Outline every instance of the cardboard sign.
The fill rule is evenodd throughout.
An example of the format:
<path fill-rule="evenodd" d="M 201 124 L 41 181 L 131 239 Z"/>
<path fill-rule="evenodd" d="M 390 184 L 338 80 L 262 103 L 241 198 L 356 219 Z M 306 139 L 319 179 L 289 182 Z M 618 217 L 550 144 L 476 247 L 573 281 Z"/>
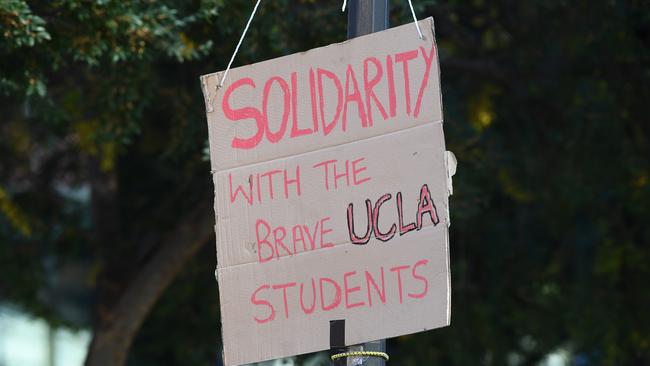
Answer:
<path fill-rule="evenodd" d="M 432 18 L 420 22 L 426 39 L 419 39 L 412 23 L 315 50 L 232 69 L 220 89 L 221 72 L 201 77 L 207 108 L 211 161 L 214 180 L 218 267 L 225 365 L 235 365 L 329 349 L 329 320 L 345 319 L 345 342 L 349 345 L 442 327 L 450 323 L 450 287 L 448 241 L 448 198 L 450 190 L 443 132 L 438 60 Z"/>

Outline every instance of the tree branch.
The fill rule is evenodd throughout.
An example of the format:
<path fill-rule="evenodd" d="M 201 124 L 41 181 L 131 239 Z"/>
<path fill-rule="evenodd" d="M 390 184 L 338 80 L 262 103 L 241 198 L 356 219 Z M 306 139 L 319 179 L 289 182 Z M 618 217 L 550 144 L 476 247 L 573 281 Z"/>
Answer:
<path fill-rule="evenodd" d="M 183 267 L 214 234 L 214 217 L 210 205 L 202 204 L 185 216 L 183 221 L 166 236 L 158 251 L 138 273 L 119 299 L 113 311 L 105 318 L 100 320 L 100 324 L 96 327 L 92 342 L 85 362 L 85 366 L 120 366 L 125 364 L 129 349 L 139 329 L 153 306 Z"/>

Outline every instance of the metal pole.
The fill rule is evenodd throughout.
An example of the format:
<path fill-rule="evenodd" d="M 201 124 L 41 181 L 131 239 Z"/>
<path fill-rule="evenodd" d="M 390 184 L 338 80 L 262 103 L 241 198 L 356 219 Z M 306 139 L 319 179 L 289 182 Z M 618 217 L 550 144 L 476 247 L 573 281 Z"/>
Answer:
<path fill-rule="evenodd" d="M 388 29 L 388 0 L 350 0 L 347 6 L 348 16 L 348 39 L 383 30 Z"/>
<path fill-rule="evenodd" d="M 387 29 L 388 27 L 388 0 L 350 0 L 347 5 L 348 17 L 348 39 Z M 386 348 L 385 339 L 365 343 L 361 345 L 364 351 L 376 351 L 385 352 Z M 370 357 L 361 365 L 370 366 L 385 366 L 385 362 L 382 358 Z M 343 358 L 334 362 L 334 366 L 345 366 L 353 364 L 347 362 L 347 359 Z M 353 351 L 358 350 L 358 346 L 349 346 L 345 351 Z"/>

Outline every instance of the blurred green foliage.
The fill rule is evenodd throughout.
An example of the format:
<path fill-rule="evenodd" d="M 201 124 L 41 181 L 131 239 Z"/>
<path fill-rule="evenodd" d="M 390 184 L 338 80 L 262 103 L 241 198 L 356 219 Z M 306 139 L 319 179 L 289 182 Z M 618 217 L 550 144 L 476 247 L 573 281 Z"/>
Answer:
<path fill-rule="evenodd" d="M 650 228 L 650 124 L 647 111 L 650 92 L 650 9 L 646 1 L 415 1 L 419 17 L 434 15 L 442 67 L 442 86 L 448 147 L 460 160 L 451 205 L 452 327 L 389 341 L 392 362 L 402 365 L 527 365 L 537 363 L 553 350 L 570 350 L 575 365 L 650 365 Z M 194 203 L 213 197 L 208 164 L 203 160 L 207 133 L 198 75 L 224 69 L 253 5 L 251 1 L 117 1 L 63 0 L 41 1 L 0 0 L 0 269 L 0 298 L 59 325 L 88 326 L 100 303 L 111 302 L 100 289 L 120 289 L 153 252 L 162 229 L 173 225 Z M 213 274 L 214 258 L 211 242 L 177 279 L 146 322 L 131 352 L 131 364 L 203 365 L 213 363 L 218 354 L 218 299 Z M 278 0 L 262 4 L 235 64 L 250 63 L 344 40 L 347 16 L 340 13 L 340 2 Z M 87 275 L 80 280 L 93 296 L 60 299 L 55 274 L 74 263 L 83 263 Z M 393 1 L 391 25 L 410 21 L 407 4 Z M 70 318 L 59 307 L 61 301 L 87 307 L 87 317 Z"/>

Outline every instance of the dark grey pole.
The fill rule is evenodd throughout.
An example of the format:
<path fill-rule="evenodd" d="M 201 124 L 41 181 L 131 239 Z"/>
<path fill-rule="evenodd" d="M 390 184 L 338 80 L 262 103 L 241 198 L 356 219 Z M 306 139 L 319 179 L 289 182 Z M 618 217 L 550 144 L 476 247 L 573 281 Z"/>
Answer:
<path fill-rule="evenodd" d="M 348 39 L 387 29 L 388 27 L 388 0 L 349 0 L 347 5 L 348 19 Z M 364 351 L 376 351 L 385 352 L 385 339 L 365 343 L 361 345 Z M 365 366 L 385 366 L 385 362 L 382 358 L 374 357 L 370 357 L 362 364 Z M 334 362 L 334 366 L 346 366 L 348 363 L 345 357 Z M 355 351 L 359 347 L 349 346 L 346 351 Z"/>
<path fill-rule="evenodd" d="M 350 0 L 347 5 L 348 17 L 348 39 L 383 30 L 388 29 L 388 0 Z"/>

